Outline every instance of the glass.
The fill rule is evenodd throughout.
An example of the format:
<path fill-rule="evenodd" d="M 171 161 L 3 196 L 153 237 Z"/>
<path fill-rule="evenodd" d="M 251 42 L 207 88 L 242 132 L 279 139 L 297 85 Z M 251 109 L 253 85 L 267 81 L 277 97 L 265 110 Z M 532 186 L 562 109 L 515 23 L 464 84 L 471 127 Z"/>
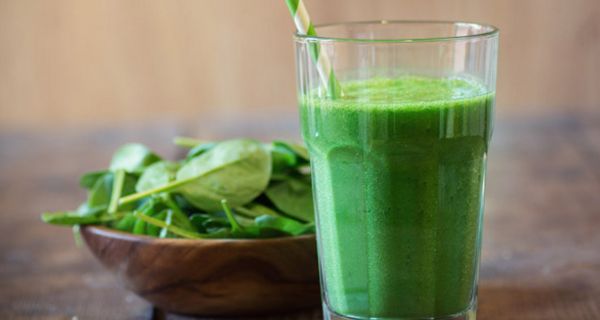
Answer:
<path fill-rule="evenodd" d="M 325 319 L 475 319 L 477 283 L 481 237 L 486 155 L 492 131 L 498 38 L 498 30 L 493 26 L 459 22 L 376 21 L 316 26 L 317 36 L 295 35 L 298 95 L 303 137 L 311 156 L 324 315 Z M 329 74 L 325 66 L 331 69 L 341 88 L 341 94 L 332 97 L 321 74 Z M 315 63 L 319 54 L 328 62 Z"/>

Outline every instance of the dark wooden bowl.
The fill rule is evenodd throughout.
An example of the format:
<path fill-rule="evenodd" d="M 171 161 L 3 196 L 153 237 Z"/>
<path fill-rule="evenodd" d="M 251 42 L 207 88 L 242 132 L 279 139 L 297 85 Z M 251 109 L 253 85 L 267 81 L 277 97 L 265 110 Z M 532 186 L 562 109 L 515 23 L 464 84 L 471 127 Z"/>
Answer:
<path fill-rule="evenodd" d="M 156 306 L 168 312 L 208 316 L 258 315 L 293 311 L 317 306 L 320 302 L 315 235 L 267 239 L 243 240 L 217 239 L 205 240 L 161 239 L 134 235 L 94 226 L 82 227 L 82 235 L 92 253 L 110 270 L 115 273 L 124 286 Z"/>

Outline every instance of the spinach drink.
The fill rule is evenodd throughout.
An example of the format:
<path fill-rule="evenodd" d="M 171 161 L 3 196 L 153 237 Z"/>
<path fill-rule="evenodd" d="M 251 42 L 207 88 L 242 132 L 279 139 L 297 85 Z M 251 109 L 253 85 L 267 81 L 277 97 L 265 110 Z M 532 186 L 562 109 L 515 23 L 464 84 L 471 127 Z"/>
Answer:
<path fill-rule="evenodd" d="M 325 319 L 475 319 L 477 281 L 481 235 L 486 157 L 492 132 L 497 32 L 493 27 L 462 23 L 386 22 L 331 25 L 316 28 L 317 36 L 296 35 L 299 99 L 303 137 L 310 153 L 314 188 L 318 245 Z M 337 77 L 336 81 L 323 81 L 321 65 L 314 63 L 315 47 L 331 61 L 330 78 Z"/>
<path fill-rule="evenodd" d="M 319 102 L 309 97 L 301 107 L 304 136 L 312 158 L 320 237 L 321 263 L 329 302 L 332 309 L 342 314 L 390 317 L 400 310 L 407 315 L 421 316 L 459 313 L 470 305 L 472 286 L 475 281 L 481 216 L 483 178 L 485 174 L 485 156 L 490 131 L 493 96 L 478 84 L 459 79 L 448 80 L 407 77 L 395 79 L 378 79 L 345 85 L 346 99 Z M 378 94 L 397 94 L 397 104 L 378 104 Z M 357 93 L 363 101 L 357 101 Z"/>

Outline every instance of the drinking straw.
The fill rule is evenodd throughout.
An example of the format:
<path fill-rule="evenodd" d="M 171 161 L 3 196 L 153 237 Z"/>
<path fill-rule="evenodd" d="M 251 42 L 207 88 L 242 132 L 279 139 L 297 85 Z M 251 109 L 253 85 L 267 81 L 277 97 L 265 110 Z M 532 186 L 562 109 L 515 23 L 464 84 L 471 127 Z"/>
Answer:
<path fill-rule="evenodd" d="M 342 96 L 343 94 L 340 84 L 334 74 L 331 63 L 326 54 L 322 53 L 319 43 L 309 42 L 309 48 L 312 59 L 317 65 L 317 69 L 322 82 L 327 91 L 328 95 L 332 98 L 337 98 Z M 304 35 L 315 36 L 317 35 L 308 13 L 302 0 L 285 0 L 295 24 L 298 34 Z"/>

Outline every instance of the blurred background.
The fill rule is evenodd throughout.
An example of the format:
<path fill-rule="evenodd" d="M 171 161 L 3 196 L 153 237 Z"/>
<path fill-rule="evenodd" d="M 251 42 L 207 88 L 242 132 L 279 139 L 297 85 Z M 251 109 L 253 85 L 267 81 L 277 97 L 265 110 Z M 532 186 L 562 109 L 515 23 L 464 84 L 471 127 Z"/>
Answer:
<path fill-rule="evenodd" d="M 33 130 L 47 128 L 116 125 L 141 121 L 190 121 L 201 124 L 204 118 L 252 117 L 258 115 L 269 118 L 294 117 L 296 112 L 294 61 L 292 38 L 293 24 L 283 0 L 128 0 L 83 1 L 79 0 L 0 0 L 0 127 L 5 130 Z M 600 0 L 551 1 L 547 0 L 402 0 L 363 1 L 359 0 L 305 0 L 315 23 L 377 19 L 428 19 L 461 20 L 491 23 L 501 28 L 501 39 L 497 95 L 497 116 L 502 117 L 598 111 L 600 104 Z"/>

